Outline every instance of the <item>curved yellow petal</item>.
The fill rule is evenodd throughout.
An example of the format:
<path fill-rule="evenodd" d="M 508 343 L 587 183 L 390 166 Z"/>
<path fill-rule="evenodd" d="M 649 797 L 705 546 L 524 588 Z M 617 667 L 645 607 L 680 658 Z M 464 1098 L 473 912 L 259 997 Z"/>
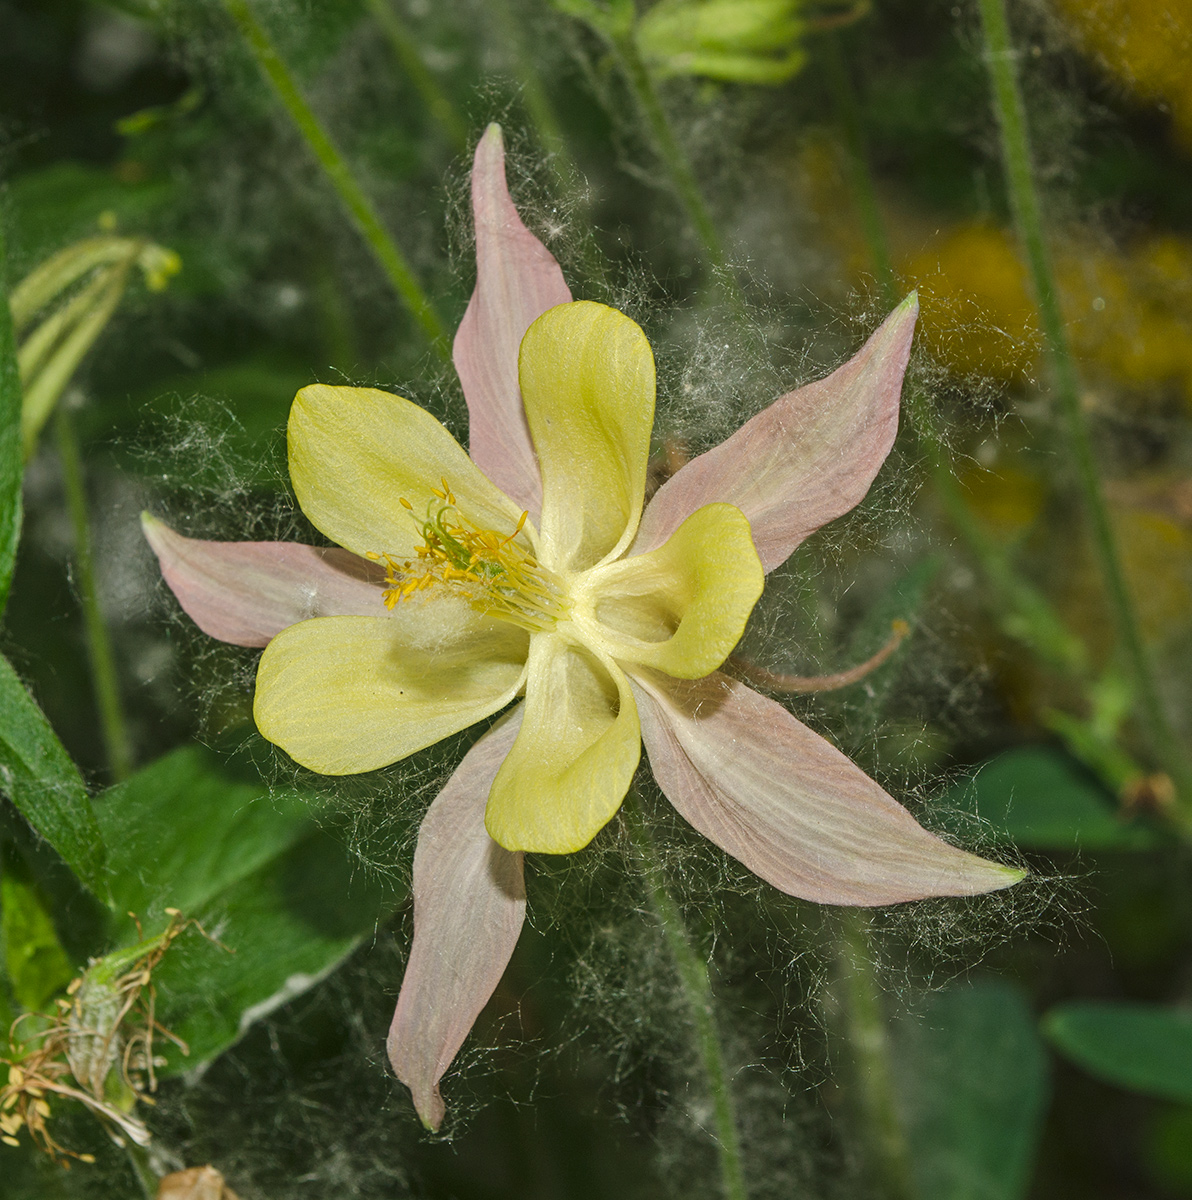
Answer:
<path fill-rule="evenodd" d="M 411 556 L 422 540 L 418 524 L 427 516 L 428 506 L 441 503 L 434 494 L 446 480 L 463 515 L 477 526 L 511 534 L 521 515 L 517 506 L 488 480 L 439 421 L 413 402 L 375 389 L 313 385 L 298 391 L 288 421 L 288 447 L 290 474 L 300 506 L 313 524 L 333 541 L 359 555 L 387 552 L 397 558 Z M 412 512 L 400 504 L 403 497 L 412 505 Z"/>
<path fill-rule="evenodd" d="M 641 516 L 655 395 L 654 359 L 644 333 L 631 319 L 605 305 L 575 301 L 548 310 L 529 327 L 520 346 L 519 377 L 526 414 L 542 473 L 541 558 L 552 571 L 580 571 L 623 551 L 632 540 Z"/>
<path fill-rule="evenodd" d="M 739 509 L 725 503 L 704 505 L 684 521 L 663 546 L 651 552 L 610 563 L 588 572 L 576 585 L 573 617 L 594 644 L 619 661 L 655 668 L 679 679 L 699 679 L 719 667 L 739 640 L 764 584 L 764 572 L 751 536 L 749 521 Z"/>
<path fill-rule="evenodd" d="M 261 733 L 306 768 L 328 775 L 355 774 L 389 765 L 502 709 L 520 689 L 524 677 L 528 635 L 509 624 L 483 619 L 460 601 L 444 598 L 402 603 L 390 617 L 341 616 L 307 620 L 283 630 L 266 647 L 258 668 L 254 716 Z"/>
<path fill-rule="evenodd" d="M 526 686 L 525 717 L 514 745 L 497 774 L 489 795 L 484 822 L 492 838 L 505 849 L 568 854 L 585 847 L 618 810 L 630 785 L 641 754 L 640 727 L 635 703 L 624 674 L 614 665 L 603 663 L 588 651 L 556 634 L 542 633 L 532 637 Z"/>

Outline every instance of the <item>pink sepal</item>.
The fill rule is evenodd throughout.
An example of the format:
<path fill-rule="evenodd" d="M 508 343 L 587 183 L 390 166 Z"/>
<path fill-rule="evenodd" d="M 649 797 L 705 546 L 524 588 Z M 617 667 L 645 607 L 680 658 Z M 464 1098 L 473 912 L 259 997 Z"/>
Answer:
<path fill-rule="evenodd" d="M 644 741 L 654 775 L 673 806 L 697 830 L 778 890 L 810 901 L 837 905 L 874 906 L 935 896 L 977 894 L 1009 886 L 1022 874 L 959 849 L 923 829 L 903 807 L 845 756 L 776 703 L 718 672 L 689 683 L 654 674 L 633 679 Z"/>
<path fill-rule="evenodd" d="M 538 521 L 542 492 L 538 463 L 524 414 L 518 378 L 518 356 L 522 337 L 531 323 L 546 310 L 573 299 L 556 260 L 522 222 L 507 190 L 501 127 L 491 123 L 476 148 L 472 177 L 472 199 L 476 234 L 477 278 L 475 289 L 455 337 L 453 356 L 470 415 L 469 454 L 488 477 Z"/>
<path fill-rule="evenodd" d="M 520 727 L 522 710 L 520 706 L 477 741 L 428 810 L 420 829 L 413 867 L 414 935 L 409 959 L 387 1042 L 388 1054 L 396 1076 L 409 1087 L 418 1116 L 429 1129 L 437 1129 L 446 1113 L 438 1084 L 500 980 L 520 935 L 526 908 L 522 854 L 503 850 L 485 831 L 484 812 L 492 782 Z"/>
<path fill-rule="evenodd" d="M 206 634 L 225 642 L 261 648 L 283 629 L 299 621 L 318 616 L 347 615 L 384 616 L 381 568 L 345 550 L 285 542 L 221 542 L 187 538 L 147 513 L 142 515 L 142 529 L 159 562 L 162 575 L 184 610 Z"/>
<path fill-rule="evenodd" d="M 662 545 L 686 518 L 703 505 L 717 501 L 737 505 L 750 520 L 755 545 L 766 572 L 780 565 L 810 533 L 854 507 L 864 497 L 893 444 L 897 429 L 900 393 L 918 311 L 917 299 L 912 295 L 897 308 L 854 356 L 830 376 L 782 396 L 718 446 L 686 464 L 660 488 L 645 511 L 632 553 L 643 553 Z"/>

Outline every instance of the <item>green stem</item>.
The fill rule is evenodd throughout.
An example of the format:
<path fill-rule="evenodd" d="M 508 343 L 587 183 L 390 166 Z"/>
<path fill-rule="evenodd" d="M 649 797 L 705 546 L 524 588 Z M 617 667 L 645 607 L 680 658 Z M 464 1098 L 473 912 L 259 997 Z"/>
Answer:
<path fill-rule="evenodd" d="M 422 289 L 402 252 L 383 225 L 344 159 L 301 94 L 292 76 L 262 26 L 254 16 L 247 0 L 223 0 L 226 9 L 236 24 L 255 59 L 301 135 L 305 140 L 392 284 L 440 356 L 446 361 L 450 361 L 450 348 L 445 326 L 430 300 Z"/>
<path fill-rule="evenodd" d="M 583 186 L 583 179 L 568 146 L 566 136 L 536 63 L 534 54 L 528 45 L 520 15 L 512 11 L 509 0 L 489 0 L 488 11 L 511 50 L 525 108 L 541 143 L 549 154 L 549 163 L 561 195 Z M 605 266 L 594 238 L 589 230 L 584 234 L 580 247 L 582 266 L 590 283 L 597 284 L 605 279 Z"/>
<path fill-rule="evenodd" d="M 463 154 L 468 150 L 468 135 L 467 126 L 448 96 L 427 67 L 420 54 L 417 41 L 393 7 L 391 0 L 365 0 L 367 6 L 386 36 L 396 57 L 420 95 L 427 108 L 457 152 Z"/>
<path fill-rule="evenodd" d="M 965 499 L 951 466 L 949 455 L 925 394 L 912 383 L 906 388 L 906 406 L 911 426 L 926 456 L 935 489 L 947 517 L 992 587 L 1004 628 L 1050 664 L 1066 672 L 1079 673 L 1087 667 L 1087 651 L 1080 639 L 1070 632 L 1043 595 L 1015 571 L 1006 552 L 990 536 Z M 848 175 L 882 300 L 890 308 L 899 300 L 899 286 L 872 177 L 860 109 L 836 35 L 822 39 L 829 84 L 844 128 Z"/>
<path fill-rule="evenodd" d="M 0 222 L 0 616 L 4 611 L 10 590 L 22 524 L 22 488 L 24 459 L 21 442 L 22 391 L 14 332 L 8 301 L 7 280 L 7 248 L 4 228 Z"/>
<path fill-rule="evenodd" d="M 125 1147 L 127 1157 L 134 1175 L 146 1200 L 156 1200 L 161 1178 L 151 1165 L 148 1153 L 145 1149 L 130 1142 L 126 1142 Z"/>
<path fill-rule="evenodd" d="M 74 535 L 76 571 L 95 701 L 99 712 L 103 739 L 112 775 L 118 781 L 127 777 L 132 771 L 132 755 L 120 694 L 114 654 L 100 605 L 95 579 L 90 528 L 80 454 L 71 419 L 61 404 L 56 411 L 56 431 L 68 509 Z"/>
<path fill-rule="evenodd" d="M 1142 638 L 1098 472 L 1089 425 L 1081 403 L 1079 381 L 1069 345 L 1035 185 L 1025 112 L 1004 0 L 979 0 L 995 107 L 998 118 L 1010 200 L 1033 285 L 1061 414 L 1064 421 L 1091 529 L 1093 546 L 1119 639 L 1128 660 L 1141 717 L 1156 756 L 1175 782 L 1185 810 L 1192 808 L 1192 772 L 1164 710 L 1151 663 Z"/>
<path fill-rule="evenodd" d="M 993 539 L 967 502 L 940 446 L 923 437 L 920 425 L 920 440 L 926 450 L 937 496 L 950 523 L 960 534 L 977 564 L 992 587 L 1000 624 L 1007 634 L 1026 646 L 1051 667 L 1070 675 L 1084 675 L 1089 665 L 1087 648 L 1082 640 L 1070 630 L 1044 595 L 1014 569 L 1007 551 Z"/>
<path fill-rule="evenodd" d="M 713 996 L 706 963 L 695 951 L 688 936 L 678 905 L 668 888 L 643 819 L 636 795 L 631 790 L 623 806 L 627 831 L 641 862 L 652 906 L 663 931 L 695 1029 L 697 1049 L 703 1064 L 713 1103 L 713 1113 L 722 1180 L 726 1200 L 747 1200 L 742 1158 L 729 1078 L 716 1026 Z"/>
<path fill-rule="evenodd" d="M 520 15 L 511 11 L 509 0 L 490 0 L 488 7 L 513 55 L 526 109 L 544 145 L 558 160 L 558 174 L 564 176 L 578 174 L 567 147 L 564 134 L 532 54 L 528 52 L 520 21 Z"/>
<path fill-rule="evenodd" d="M 623 71 L 650 131 L 656 148 L 668 173 L 672 185 L 686 212 L 716 278 L 734 307 L 743 308 L 743 299 L 730 269 L 719 233 L 704 200 L 692 168 L 672 128 L 649 71 L 638 50 L 632 29 L 609 37 Z"/>
<path fill-rule="evenodd" d="M 851 187 L 882 299 L 887 308 L 893 308 L 899 300 L 897 276 L 894 269 L 881 213 L 869 168 L 869 158 L 860 109 L 841 49 L 838 35 L 827 35 L 820 40 L 830 85 L 845 134 L 846 162 Z"/>
<path fill-rule="evenodd" d="M 861 1106 L 873 1139 L 873 1151 L 890 1200 L 913 1200 L 915 1193 L 910 1159 L 895 1099 L 895 1086 L 891 1071 L 886 1023 L 881 1001 L 882 991 L 873 969 L 869 914 L 863 910 L 843 909 L 842 914 L 841 965 L 845 988 L 846 1026 L 859 1088 Z"/>

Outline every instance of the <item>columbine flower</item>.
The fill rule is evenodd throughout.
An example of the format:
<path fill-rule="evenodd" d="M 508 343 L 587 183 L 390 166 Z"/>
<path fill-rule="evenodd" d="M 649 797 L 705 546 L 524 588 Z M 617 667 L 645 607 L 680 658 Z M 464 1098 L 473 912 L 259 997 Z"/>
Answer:
<path fill-rule="evenodd" d="M 258 672 L 254 715 L 263 734 L 312 770 L 335 775 L 377 769 L 525 699 L 493 725 L 468 752 L 422 821 L 414 863 L 414 941 L 388 1041 L 391 1060 L 427 1126 L 438 1127 L 445 1110 L 437 1086 L 512 955 L 524 918 L 523 851 L 563 853 L 583 848 L 618 811 L 645 746 L 662 791 L 692 826 L 785 893 L 829 904 L 878 905 L 935 895 L 972 895 L 1012 884 L 1021 873 L 979 859 L 931 835 L 853 763 L 781 706 L 716 670 L 736 644 L 768 571 L 782 563 L 808 534 L 860 502 L 890 449 L 917 307 L 913 297 L 900 306 L 854 358 L 829 377 L 783 396 L 720 446 L 683 466 L 642 510 L 655 389 L 652 355 L 641 329 L 615 309 L 572 300 L 556 261 L 522 223 L 507 193 L 500 128 L 491 125 L 477 148 L 472 181 L 479 278 L 453 348 L 470 415 L 470 458 L 435 419 L 407 400 L 369 389 L 312 386 L 297 394 L 288 425 L 291 477 L 310 521 L 344 550 L 285 543 L 218 543 L 187 539 L 147 516 L 144 528 L 169 586 L 198 625 L 213 637 L 265 649 Z"/>

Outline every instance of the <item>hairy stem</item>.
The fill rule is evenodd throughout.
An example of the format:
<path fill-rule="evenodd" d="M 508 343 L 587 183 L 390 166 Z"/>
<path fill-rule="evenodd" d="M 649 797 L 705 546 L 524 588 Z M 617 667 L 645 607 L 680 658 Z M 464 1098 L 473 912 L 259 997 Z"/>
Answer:
<path fill-rule="evenodd" d="M 725 1200 L 747 1200 L 742 1158 L 730 1082 L 716 1026 L 713 996 L 706 963 L 696 952 L 690 941 L 677 903 L 668 888 L 643 819 L 637 797 L 631 790 L 623 806 L 628 832 L 641 862 L 652 908 L 662 928 L 695 1029 L 697 1051 L 702 1061 L 713 1104 L 713 1117 Z"/>
<path fill-rule="evenodd" d="M 703 250 L 707 262 L 729 301 L 737 308 L 743 308 L 743 299 L 729 267 L 720 235 L 708 209 L 690 163 L 673 130 L 649 71 L 638 50 L 633 31 L 629 30 L 612 37 L 611 42 L 628 83 L 648 127 L 654 143 L 676 193 L 686 212 Z"/>
<path fill-rule="evenodd" d="M 548 151 L 550 167 L 561 195 L 584 186 L 584 181 L 568 146 L 565 132 L 550 98 L 518 13 L 513 11 L 509 0 L 489 0 L 488 12 L 510 50 L 525 109 L 542 145 Z M 597 244 L 589 231 L 581 240 L 580 249 L 583 267 L 590 281 L 597 283 L 605 278 L 605 265 L 600 256 Z"/>
<path fill-rule="evenodd" d="M 450 358 L 449 343 L 445 327 L 434 306 L 421 287 L 401 250 L 381 222 L 372 205 L 342 156 L 301 94 L 293 77 L 249 6 L 248 0 L 222 0 L 263 73 L 309 147 L 393 286 L 439 355 L 447 362 Z"/>
<path fill-rule="evenodd" d="M 895 1087 L 891 1072 L 886 1023 L 881 1001 L 882 991 L 873 968 L 869 913 L 863 910 L 843 909 L 840 954 L 844 991 L 846 1029 L 858 1085 L 860 1103 L 871 1137 L 873 1154 L 889 1200 L 914 1200 L 915 1194 L 909 1154 L 895 1100 Z"/>
<path fill-rule="evenodd" d="M 1082 407 L 1078 377 L 1068 340 L 1036 190 L 1025 111 L 1004 0 L 979 0 L 980 10 L 1011 205 L 1033 286 L 1059 407 L 1063 419 L 1091 530 L 1093 548 L 1121 647 L 1125 652 L 1136 694 L 1138 713 L 1156 756 L 1175 782 L 1186 814 L 1192 807 L 1192 773 L 1164 710 L 1151 664 L 1142 637 L 1098 472 L 1088 421 Z"/>
<path fill-rule="evenodd" d="M 565 140 L 564 134 L 532 54 L 528 49 L 520 21 L 522 15 L 512 11 L 509 0 L 490 0 L 488 7 L 490 17 L 494 20 L 512 53 L 525 107 L 544 145 L 557 160 L 557 173 L 564 176 L 575 173 L 575 167 Z"/>
<path fill-rule="evenodd" d="M 925 394 L 911 382 L 906 388 L 906 405 L 911 425 L 925 454 L 935 491 L 948 521 L 959 534 L 992 589 L 1003 628 L 1052 667 L 1068 673 L 1082 673 L 1087 667 L 1087 651 L 1081 640 L 1068 629 L 1041 592 L 1016 572 L 1006 551 L 991 538 L 965 498 L 952 469 L 950 458 Z M 845 133 L 848 176 L 879 290 L 886 307 L 893 307 L 900 298 L 898 283 L 872 178 L 859 106 L 836 36 L 822 39 L 829 82 Z"/>
<path fill-rule="evenodd" d="M 468 146 L 467 126 L 448 96 L 426 65 L 420 53 L 417 41 L 395 9 L 392 0 L 365 0 L 366 6 L 382 29 L 397 59 L 421 97 L 428 110 L 458 153 L 466 153 Z"/>
<path fill-rule="evenodd" d="M 99 714 L 103 740 L 111 773 L 117 781 L 125 778 L 131 773 L 133 761 L 111 641 L 101 608 L 95 579 L 90 526 L 80 454 L 71 418 L 61 404 L 56 411 L 56 434 L 67 502 L 75 546 L 75 566 L 94 696 Z"/>
<path fill-rule="evenodd" d="M 887 308 L 893 308 L 899 300 L 898 286 L 881 213 L 869 167 L 869 159 L 860 109 L 837 36 L 831 35 L 819 39 L 833 97 L 843 128 L 846 151 L 846 167 L 854 200 L 882 299 Z"/>

